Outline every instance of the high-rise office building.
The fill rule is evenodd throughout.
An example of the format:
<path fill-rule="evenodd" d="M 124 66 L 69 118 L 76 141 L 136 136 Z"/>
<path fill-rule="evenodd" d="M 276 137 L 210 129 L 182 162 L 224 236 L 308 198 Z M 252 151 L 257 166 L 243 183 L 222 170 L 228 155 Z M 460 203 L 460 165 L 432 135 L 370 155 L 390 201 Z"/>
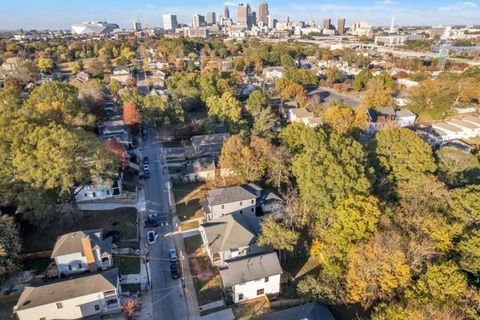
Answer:
<path fill-rule="evenodd" d="M 338 34 L 343 35 L 345 31 L 345 18 L 339 18 L 337 24 L 337 30 Z"/>
<path fill-rule="evenodd" d="M 210 25 L 216 24 L 217 20 L 216 22 L 216 13 L 214 12 L 210 12 L 208 13 L 207 14 L 207 24 Z"/>
<path fill-rule="evenodd" d="M 133 29 L 138 32 L 139 31 L 143 30 L 142 29 L 141 24 L 142 23 L 138 21 L 134 21 L 133 24 Z"/>
<path fill-rule="evenodd" d="M 323 21 L 323 28 L 326 29 L 330 29 L 331 25 L 331 19 L 329 18 L 325 18 Z"/>
<path fill-rule="evenodd" d="M 245 4 L 239 4 L 237 8 L 237 24 L 242 26 L 246 26 L 247 29 L 251 29 L 252 23 L 252 13 L 249 4 L 243 5 Z"/>
<path fill-rule="evenodd" d="M 201 27 L 205 25 L 205 17 L 202 15 L 196 14 L 192 16 L 192 26 L 193 28 L 197 28 Z"/>
<path fill-rule="evenodd" d="M 264 26 L 268 24 L 268 14 L 269 16 L 268 4 L 266 3 L 259 3 L 258 7 L 257 18 L 256 23 L 259 24 L 259 22 L 262 22 Z"/>
<path fill-rule="evenodd" d="M 169 31 L 175 31 L 175 30 L 178 26 L 177 16 L 176 15 L 166 14 L 164 15 L 163 16 L 163 24 L 164 30 Z"/>
<path fill-rule="evenodd" d="M 268 22 L 267 24 L 269 29 L 272 29 L 276 27 L 277 19 L 274 19 L 272 15 L 268 15 Z"/>
<path fill-rule="evenodd" d="M 228 19 L 230 19 L 230 14 L 228 6 L 225 6 L 224 11 L 224 13 L 223 18 Z"/>

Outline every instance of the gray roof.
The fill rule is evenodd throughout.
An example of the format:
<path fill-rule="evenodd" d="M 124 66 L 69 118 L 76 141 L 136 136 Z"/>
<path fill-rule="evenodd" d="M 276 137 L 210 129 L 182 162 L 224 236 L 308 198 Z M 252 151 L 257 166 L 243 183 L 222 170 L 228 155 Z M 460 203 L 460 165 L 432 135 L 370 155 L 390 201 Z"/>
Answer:
<path fill-rule="evenodd" d="M 117 289 L 118 271 L 117 267 L 100 273 L 86 275 L 81 277 L 75 278 L 68 280 L 63 280 L 37 287 L 25 287 L 25 288 L 16 304 L 16 310 L 22 310 L 57 302 L 96 293 Z"/>
<path fill-rule="evenodd" d="M 257 217 L 247 214 L 233 213 L 203 224 L 202 225 L 212 255 L 221 251 L 248 246 L 255 245 L 257 237 L 260 231 L 260 226 Z"/>
<path fill-rule="evenodd" d="M 229 134 L 227 133 L 219 133 L 217 134 L 199 135 L 191 137 L 191 142 L 192 146 L 196 147 L 205 145 L 218 144 L 223 144 L 224 140 L 228 138 Z"/>
<path fill-rule="evenodd" d="M 298 118 L 313 118 L 314 116 L 315 115 L 311 112 L 303 108 L 291 108 L 290 111 Z"/>
<path fill-rule="evenodd" d="M 272 252 L 255 256 L 247 256 L 242 259 L 228 262 L 228 268 L 219 270 L 224 288 L 228 288 L 238 284 L 247 282 L 271 276 L 277 275 L 283 273 L 276 253 Z"/>
<path fill-rule="evenodd" d="M 305 304 L 283 310 L 260 316 L 255 320 L 335 320 L 333 315 L 327 306 L 323 305 L 318 302 L 314 302 Z"/>
<path fill-rule="evenodd" d="M 416 117 L 416 114 L 410 110 L 408 109 L 400 109 L 402 110 L 397 110 L 396 113 L 397 117 Z"/>
<path fill-rule="evenodd" d="M 58 237 L 51 255 L 51 258 L 55 258 L 55 257 L 74 253 L 83 252 L 83 248 L 81 240 L 84 238 L 89 238 L 91 243 L 92 248 L 96 247 L 100 247 L 102 252 L 111 250 L 111 246 L 112 238 L 110 237 L 102 240 L 103 233 L 103 229 L 97 229 L 95 230 L 78 231 L 60 235 L 62 236 Z"/>
<path fill-rule="evenodd" d="M 236 186 L 216 189 L 210 190 L 208 192 L 207 200 L 209 205 L 214 206 L 234 202 L 253 199 L 257 198 L 255 193 L 251 186 L 247 185 L 240 185 Z"/>

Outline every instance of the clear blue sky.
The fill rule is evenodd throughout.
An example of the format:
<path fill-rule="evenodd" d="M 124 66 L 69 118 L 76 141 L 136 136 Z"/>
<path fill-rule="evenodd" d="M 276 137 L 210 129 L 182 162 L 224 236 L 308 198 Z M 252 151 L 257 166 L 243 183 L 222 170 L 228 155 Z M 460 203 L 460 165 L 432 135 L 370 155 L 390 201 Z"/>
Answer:
<path fill-rule="evenodd" d="M 235 17 L 236 11 L 234 6 L 243 1 L 193 0 L 0 0 L 0 29 L 46 29 L 68 29 L 71 24 L 84 21 L 104 20 L 117 23 L 122 27 L 130 28 L 133 20 L 139 20 L 151 26 L 162 26 L 162 14 L 168 13 L 177 14 L 181 22 L 190 23 L 191 15 L 195 13 L 204 14 L 209 11 L 215 11 L 221 15 L 225 4 L 229 5 L 231 14 Z M 390 25 L 391 16 L 395 16 L 396 21 L 399 25 L 480 24 L 480 0 L 465 1 L 425 0 L 380 0 L 376 1 L 348 0 L 270 0 L 269 4 L 271 13 L 278 19 L 285 19 L 289 15 L 291 19 L 320 22 L 324 17 L 331 17 L 334 22 L 340 16 L 347 18 L 347 25 L 360 20 L 365 20 L 375 25 Z M 256 10 L 258 0 L 249 4 Z"/>

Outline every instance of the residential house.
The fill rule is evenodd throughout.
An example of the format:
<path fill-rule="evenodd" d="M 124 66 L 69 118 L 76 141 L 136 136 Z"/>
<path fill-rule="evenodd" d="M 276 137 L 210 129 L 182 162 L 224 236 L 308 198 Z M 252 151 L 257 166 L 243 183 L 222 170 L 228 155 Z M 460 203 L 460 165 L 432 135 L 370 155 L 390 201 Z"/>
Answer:
<path fill-rule="evenodd" d="M 459 119 L 452 119 L 432 124 L 432 128 L 441 136 L 441 140 L 444 141 L 459 139 L 467 139 L 474 138 L 480 135 L 480 118 L 472 115 L 464 116 Z"/>
<path fill-rule="evenodd" d="M 288 119 L 291 123 L 298 122 L 303 123 L 308 126 L 313 127 L 315 127 L 321 124 L 321 119 L 317 117 L 315 117 L 314 113 L 311 112 L 303 108 L 290 108 L 288 112 Z"/>
<path fill-rule="evenodd" d="M 85 83 L 89 81 L 92 77 L 92 75 L 86 71 L 80 71 L 76 76 L 75 80 L 76 80 L 81 83 Z"/>
<path fill-rule="evenodd" d="M 68 276 L 77 273 L 89 272 L 94 272 L 112 267 L 113 262 L 111 253 L 112 243 L 112 237 L 108 237 L 104 238 L 103 229 L 79 231 L 64 234 L 57 239 L 51 257 L 55 262 L 60 276 Z"/>
<path fill-rule="evenodd" d="M 213 220 L 229 214 L 235 213 L 255 215 L 255 209 L 257 205 L 257 200 L 261 195 L 262 189 L 254 184 L 245 184 L 242 185 L 209 190 L 206 199 L 203 203 L 203 209 L 208 221 L 209 220 Z"/>
<path fill-rule="evenodd" d="M 227 261 L 234 258 L 262 252 L 269 252 L 273 250 L 269 247 L 261 247 L 256 244 L 257 238 L 260 231 L 260 227 L 257 216 L 239 213 L 234 213 L 205 223 L 200 226 L 200 231 L 204 244 L 212 265 L 219 266 L 224 266 Z"/>
<path fill-rule="evenodd" d="M 118 66 L 113 70 L 113 74 L 110 75 L 110 79 L 114 79 L 118 81 L 123 85 L 125 85 L 127 81 L 131 76 L 131 73 L 129 68 L 125 66 Z"/>
<path fill-rule="evenodd" d="M 263 214 L 264 213 L 269 213 L 273 212 L 280 211 L 283 209 L 283 202 L 281 198 L 274 192 L 270 190 L 266 190 L 262 192 L 262 195 L 259 202 L 260 202 Z"/>
<path fill-rule="evenodd" d="M 385 108 L 371 108 L 367 110 L 367 113 L 369 120 L 367 124 L 367 132 L 373 133 L 384 128 L 397 127 L 405 127 L 414 126 L 416 119 L 417 115 L 407 109 L 397 110 L 391 107 L 387 107 Z"/>
<path fill-rule="evenodd" d="M 119 171 L 119 173 L 113 180 L 111 184 L 101 184 L 103 183 L 80 185 L 75 190 L 75 200 L 78 204 L 78 202 L 92 201 L 103 200 L 108 199 L 121 194 L 123 190 L 123 173 Z"/>
<path fill-rule="evenodd" d="M 132 134 L 127 131 L 123 119 L 120 117 L 112 117 L 109 121 L 105 121 L 98 125 L 99 139 L 105 142 L 110 139 L 114 138 L 126 148 L 131 148 L 133 143 L 133 138 Z"/>
<path fill-rule="evenodd" d="M 280 78 L 284 75 L 285 71 L 285 68 L 283 67 L 278 66 L 274 67 L 267 67 L 263 68 L 263 70 L 262 75 L 266 82 L 273 82 Z"/>
<path fill-rule="evenodd" d="M 188 158 L 198 157 L 205 156 L 217 156 L 220 154 L 224 141 L 229 137 L 229 133 L 218 133 L 216 134 L 212 134 L 192 136 L 190 139 L 190 145 L 187 149 L 187 154 Z"/>
<path fill-rule="evenodd" d="M 188 182 L 193 183 L 201 181 L 209 181 L 215 179 L 216 172 L 216 168 L 215 161 L 213 157 L 204 157 L 193 160 L 186 161 L 183 177 L 184 182 Z"/>
<path fill-rule="evenodd" d="M 259 320 L 335 320 L 334 316 L 328 307 L 318 302 L 310 302 L 312 303 L 304 304 L 283 310 L 271 313 L 262 315 L 254 319 Z"/>
<path fill-rule="evenodd" d="M 226 268 L 220 270 L 220 274 L 224 293 L 227 299 L 235 303 L 240 303 L 267 295 L 270 296 L 277 296 L 280 292 L 280 280 L 282 271 L 276 252 L 271 252 L 254 256 L 250 256 L 240 259 L 228 262 Z"/>
<path fill-rule="evenodd" d="M 121 309 L 119 294 L 120 292 L 118 273 L 118 269 L 114 268 L 100 273 L 80 277 L 72 279 L 55 282 L 36 287 L 25 287 L 19 299 L 13 309 L 14 313 L 19 320 L 43 319 L 43 320 L 66 319 L 100 319 L 100 316 L 111 314 L 119 313 Z"/>

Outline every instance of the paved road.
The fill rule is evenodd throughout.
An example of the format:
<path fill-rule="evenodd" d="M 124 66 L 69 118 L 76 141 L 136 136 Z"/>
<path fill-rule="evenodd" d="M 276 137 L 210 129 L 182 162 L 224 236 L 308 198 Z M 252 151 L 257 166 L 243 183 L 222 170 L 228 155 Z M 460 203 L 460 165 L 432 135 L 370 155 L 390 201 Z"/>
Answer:
<path fill-rule="evenodd" d="M 359 101 L 356 100 L 345 96 L 339 95 L 324 88 L 320 88 L 312 91 L 308 93 L 308 96 L 319 95 L 321 99 L 322 102 L 327 102 L 335 100 L 343 100 L 345 103 L 353 108 L 355 108 L 359 106 Z"/>
<path fill-rule="evenodd" d="M 146 208 L 146 212 L 142 213 L 143 219 L 148 212 L 156 212 L 162 214 L 169 225 L 154 228 L 159 234 L 156 243 L 149 246 L 151 289 L 151 294 L 153 319 L 165 320 L 168 319 L 176 320 L 189 319 L 187 307 L 184 296 L 181 280 L 175 280 L 171 278 L 168 257 L 168 250 L 175 247 L 175 237 L 172 233 L 171 214 L 169 209 L 168 194 L 166 186 L 167 179 L 164 174 L 160 143 L 154 129 L 147 129 L 147 133 L 144 137 L 144 141 L 143 154 L 149 157 L 151 174 L 150 178 L 145 180 L 144 188 L 145 192 Z M 145 229 L 141 236 L 145 237 Z"/>

